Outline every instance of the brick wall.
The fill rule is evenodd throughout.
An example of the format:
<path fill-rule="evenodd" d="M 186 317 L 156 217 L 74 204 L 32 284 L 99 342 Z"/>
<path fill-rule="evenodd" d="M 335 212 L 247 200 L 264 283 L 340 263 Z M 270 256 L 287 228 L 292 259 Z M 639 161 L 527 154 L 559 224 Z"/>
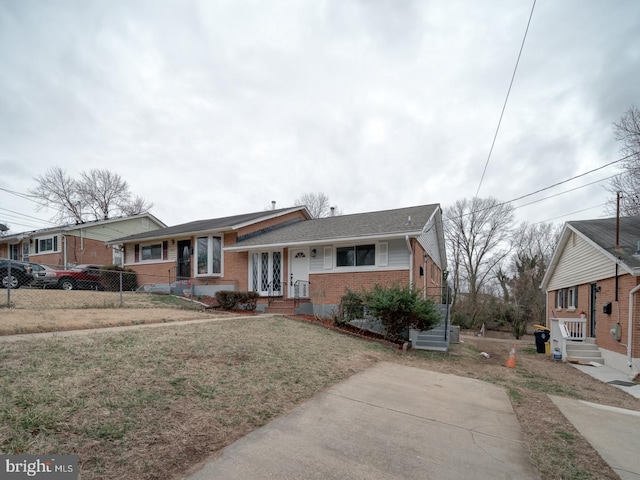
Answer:
<path fill-rule="evenodd" d="M 96 240 L 68 235 L 66 238 L 67 250 L 67 262 L 71 264 L 86 264 L 109 265 L 113 264 L 113 251 L 105 246 L 104 242 Z"/>
<path fill-rule="evenodd" d="M 345 287 L 355 291 L 369 290 L 376 284 L 387 286 L 397 283 L 404 285 L 409 284 L 408 271 L 404 270 L 393 270 L 395 271 L 365 272 L 336 273 L 326 274 L 310 274 L 310 297 L 312 302 L 316 305 L 326 304 L 335 305 L 339 304 L 341 298 L 345 293 Z"/>
<path fill-rule="evenodd" d="M 626 347 L 628 331 L 629 293 L 634 287 L 640 283 L 638 278 L 627 274 L 618 277 L 618 301 L 616 302 L 615 277 L 597 281 L 597 285 L 601 289 L 596 295 L 595 313 L 596 323 L 595 341 L 599 347 L 621 354 L 626 355 L 627 351 Z M 578 286 L 578 306 L 573 312 L 566 309 L 558 310 L 555 306 L 555 292 L 549 292 L 548 299 L 548 307 L 549 315 L 553 316 L 553 310 L 557 318 L 579 318 L 582 311 L 586 312 L 588 336 L 594 336 L 590 329 L 590 298 L 591 284 L 583 284 Z M 640 357 L 640 294 L 636 294 L 634 304 L 634 331 L 632 349 L 634 357 Z M 610 331 L 619 321 L 622 334 L 620 343 L 612 338 Z M 603 306 L 610 301 L 612 305 L 612 311 L 611 315 L 603 313 Z"/>

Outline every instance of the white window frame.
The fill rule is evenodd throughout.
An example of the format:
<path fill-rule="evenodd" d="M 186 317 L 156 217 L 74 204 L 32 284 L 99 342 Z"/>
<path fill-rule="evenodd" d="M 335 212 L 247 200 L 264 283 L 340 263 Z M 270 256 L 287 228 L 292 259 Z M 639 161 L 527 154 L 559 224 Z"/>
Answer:
<path fill-rule="evenodd" d="M 362 271 L 368 269 L 374 269 L 379 266 L 377 263 L 378 259 L 377 257 L 379 248 L 378 247 L 379 243 L 364 243 L 352 244 L 338 245 L 334 247 L 335 253 L 334 260 L 333 264 L 336 270 L 343 271 Z M 374 256 L 373 254 L 374 263 L 371 265 L 356 265 L 357 256 L 356 251 L 357 247 L 371 246 L 369 245 L 373 245 L 374 249 Z M 338 249 L 344 249 L 347 248 L 354 248 L 354 265 L 338 265 Z"/>
<path fill-rule="evenodd" d="M 37 242 L 37 254 L 54 253 L 58 251 L 56 247 L 56 236 L 41 237 L 34 240 Z M 51 249 L 42 249 L 42 242 L 46 242 L 51 241 Z"/>
<path fill-rule="evenodd" d="M 223 252 L 224 242 L 223 235 L 215 235 L 212 234 L 208 235 L 203 235 L 195 237 L 194 258 L 194 277 L 222 277 L 224 270 L 224 250 Z M 207 273 L 198 273 L 199 265 L 198 259 L 199 257 L 199 240 L 206 238 L 207 240 Z M 220 247 L 220 272 L 213 272 L 213 238 L 219 239 Z"/>
<path fill-rule="evenodd" d="M 162 241 L 158 243 L 154 243 L 140 244 L 139 248 L 140 262 L 142 263 L 151 262 L 155 262 L 163 260 L 163 243 Z M 151 255 L 150 258 L 144 258 L 144 253 L 145 249 L 151 249 L 151 253 L 153 253 L 153 247 L 160 246 L 160 255 L 156 258 Z"/>

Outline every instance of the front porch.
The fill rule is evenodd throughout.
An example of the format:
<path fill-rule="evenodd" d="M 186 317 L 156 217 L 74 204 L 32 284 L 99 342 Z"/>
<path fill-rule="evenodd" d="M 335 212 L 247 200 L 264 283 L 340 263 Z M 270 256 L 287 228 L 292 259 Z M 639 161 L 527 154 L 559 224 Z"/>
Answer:
<path fill-rule="evenodd" d="M 587 336 L 587 324 L 586 318 L 557 318 L 553 317 L 551 321 L 550 348 L 552 353 L 556 348 L 561 352 L 563 361 L 569 360 L 587 363 L 593 362 L 602 365 L 605 363 L 599 348 L 595 342 L 595 338 Z"/>

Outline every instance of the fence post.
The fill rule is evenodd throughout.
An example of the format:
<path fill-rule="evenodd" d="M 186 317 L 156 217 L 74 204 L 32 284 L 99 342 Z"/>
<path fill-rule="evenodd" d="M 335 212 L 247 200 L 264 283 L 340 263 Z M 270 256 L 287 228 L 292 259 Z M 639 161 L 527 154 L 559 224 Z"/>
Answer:
<path fill-rule="evenodd" d="M 11 269 L 12 261 L 10 258 L 8 261 L 7 283 L 7 308 L 11 308 L 11 302 L 10 298 L 11 296 L 11 276 L 12 278 Z"/>
<path fill-rule="evenodd" d="M 121 270 L 119 273 L 119 290 L 120 302 L 120 306 L 124 305 L 123 304 L 123 273 Z"/>

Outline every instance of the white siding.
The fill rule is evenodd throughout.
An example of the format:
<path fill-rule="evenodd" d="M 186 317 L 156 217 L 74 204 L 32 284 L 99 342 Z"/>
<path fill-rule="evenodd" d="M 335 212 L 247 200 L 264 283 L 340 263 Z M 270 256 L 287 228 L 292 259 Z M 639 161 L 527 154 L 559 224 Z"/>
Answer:
<path fill-rule="evenodd" d="M 124 219 L 112 222 L 102 225 L 89 225 L 80 229 L 68 232 L 68 235 L 81 236 L 81 229 L 83 237 L 106 242 L 111 240 L 158 229 L 159 225 L 147 218 L 136 218 L 132 219 Z"/>
<path fill-rule="evenodd" d="M 437 228 L 434 221 L 432 220 L 426 225 L 426 232 L 418 237 L 418 241 L 425 250 L 425 251 L 438 267 L 442 269 L 443 265 L 438 242 Z"/>
<path fill-rule="evenodd" d="M 407 245 L 406 240 L 402 239 L 388 241 L 388 267 L 399 269 L 409 268 L 410 258 L 410 254 Z"/>
<path fill-rule="evenodd" d="M 569 238 L 561 254 L 552 277 L 549 281 L 547 288 L 548 291 L 556 290 L 562 288 L 594 282 L 598 280 L 615 276 L 615 263 L 610 259 L 591 245 L 579 235 L 574 234 L 574 238 Z"/>
<path fill-rule="evenodd" d="M 366 267 L 370 269 L 380 268 L 389 270 L 408 269 L 409 267 L 410 257 L 406 242 L 403 238 L 381 243 L 387 243 L 387 264 L 384 266 L 378 265 L 375 267 Z M 310 249 L 316 249 L 316 257 L 311 257 L 309 265 L 310 272 L 317 273 L 327 273 L 332 270 L 340 272 L 345 269 L 335 269 L 335 244 L 329 247 L 320 245 L 322 246 L 311 246 Z M 376 244 L 376 261 L 379 262 L 379 242 L 371 242 Z M 326 259 L 332 263 L 329 269 L 325 264 L 325 256 L 330 253 L 332 257 Z M 356 244 L 367 244 L 365 240 Z M 364 267 L 356 267 L 361 270 Z"/>

